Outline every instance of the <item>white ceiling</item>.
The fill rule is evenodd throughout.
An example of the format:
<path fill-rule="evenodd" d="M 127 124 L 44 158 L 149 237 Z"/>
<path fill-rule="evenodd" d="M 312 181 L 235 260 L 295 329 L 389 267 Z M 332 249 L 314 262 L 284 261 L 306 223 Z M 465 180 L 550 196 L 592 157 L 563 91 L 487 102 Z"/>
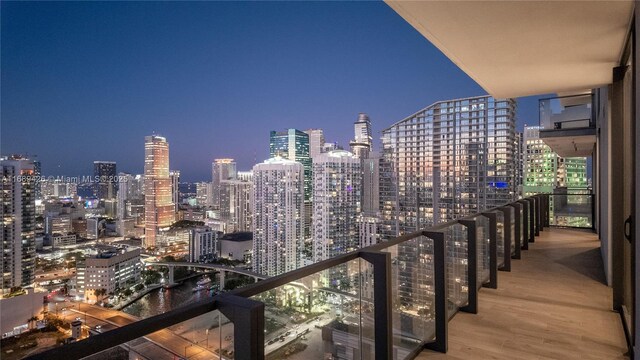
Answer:
<path fill-rule="evenodd" d="M 490 94 L 496 98 L 515 97 L 550 93 L 573 92 L 605 85 L 612 82 L 612 69 L 618 64 L 626 38 L 633 9 L 633 1 L 415 1 L 402 1 L 384 0 L 387 4 L 439 49 Z"/>

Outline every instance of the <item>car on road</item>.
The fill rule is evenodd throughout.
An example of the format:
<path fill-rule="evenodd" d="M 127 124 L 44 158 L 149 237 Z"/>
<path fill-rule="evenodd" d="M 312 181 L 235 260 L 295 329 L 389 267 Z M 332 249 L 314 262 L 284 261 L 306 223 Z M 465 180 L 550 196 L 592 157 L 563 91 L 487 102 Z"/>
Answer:
<path fill-rule="evenodd" d="M 96 325 L 95 329 L 98 330 L 99 330 L 103 327 L 100 325 Z"/>
<path fill-rule="evenodd" d="M 76 317 L 75 320 L 77 321 L 81 321 L 81 317 Z"/>

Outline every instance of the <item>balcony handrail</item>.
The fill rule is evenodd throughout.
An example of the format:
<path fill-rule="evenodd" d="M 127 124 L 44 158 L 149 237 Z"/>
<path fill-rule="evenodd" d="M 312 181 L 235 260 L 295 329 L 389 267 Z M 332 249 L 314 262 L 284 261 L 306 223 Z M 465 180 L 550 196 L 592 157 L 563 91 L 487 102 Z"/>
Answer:
<path fill-rule="evenodd" d="M 545 98 L 541 98 L 537 100 L 540 102 L 550 100 L 559 99 L 577 97 L 589 97 L 593 98 L 594 96 L 594 94 L 590 93 L 588 94 L 577 94 L 571 95 L 557 96 L 553 96 Z"/>
<path fill-rule="evenodd" d="M 210 298 L 177 308 L 165 313 L 143 319 L 88 338 L 83 340 L 55 348 L 27 357 L 30 360 L 59 359 L 63 360 L 83 358 L 139 338 L 207 313 L 220 309 L 220 302 L 228 303 L 230 299 L 236 298 L 247 299 L 253 296 L 269 291 L 311 275 L 359 258 L 364 259 L 372 252 L 377 252 L 422 236 L 430 237 L 444 229 L 456 224 L 462 224 L 466 221 L 474 221 L 477 217 L 482 216 L 489 212 L 499 211 L 504 207 L 523 200 L 533 200 L 535 195 L 482 211 L 478 213 L 429 227 L 424 230 L 402 235 L 387 241 L 376 244 L 309 265 L 224 293 L 216 295 Z"/>

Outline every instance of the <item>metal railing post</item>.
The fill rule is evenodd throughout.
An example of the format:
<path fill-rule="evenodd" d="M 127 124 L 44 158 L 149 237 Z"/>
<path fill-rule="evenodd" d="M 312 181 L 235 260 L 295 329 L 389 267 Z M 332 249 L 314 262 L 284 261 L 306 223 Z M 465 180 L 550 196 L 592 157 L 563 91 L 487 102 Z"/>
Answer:
<path fill-rule="evenodd" d="M 527 200 L 529 204 L 529 242 L 534 243 L 536 234 L 535 231 L 536 212 L 535 207 L 535 201 L 530 198 Z"/>
<path fill-rule="evenodd" d="M 513 259 L 521 259 L 521 253 L 522 247 L 521 242 L 522 236 L 521 231 L 521 224 L 522 208 L 522 204 L 518 202 L 515 202 L 507 205 L 514 208 L 514 216 L 513 220 L 515 225 L 514 228 L 514 232 L 515 240 L 514 238 L 515 248 L 515 254 L 513 255 Z"/>
<path fill-rule="evenodd" d="M 446 353 L 448 348 L 448 323 L 449 319 L 448 314 L 448 291 L 447 282 L 446 259 L 446 246 L 444 233 L 431 231 L 422 231 L 423 235 L 433 240 L 434 266 L 435 307 L 436 327 L 436 333 L 435 342 L 425 344 L 425 348 L 439 352 Z"/>
<path fill-rule="evenodd" d="M 483 287 L 497 289 L 497 273 L 498 269 L 497 240 L 497 217 L 495 213 L 489 212 L 485 212 L 481 214 L 489 219 L 489 246 L 490 260 L 489 258 L 490 275 L 489 282 L 484 284 L 483 283 Z"/>
<path fill-rule="evenodd" d="M 529 198 L 532 203 L 533 209 L 533 218 L 532 216 L 533 224 L 533 233 L 535 234 L 533 243 L 534 241 L 535 243 L 535 236 L 539 236 L 540 232 L 539 221 L 539 214 L 540 208 L 539 204 L 539 200 L 535 195 Z"/>
<path fill-rule="evenodd" d="M 264 303 L 243 297 L 230 294 L 222 293 L 216 301 L 217 307 L 221 313 L 231 321 L 234 325 L 234 355 L 237 359 L 260 360 L 264 359 L 265 355 L 264 340 Z"/>
<path fill-rule="evenodd" d="M 537 230 L 538 230 L 537 234 L 538 236 L 540 232 L 544 231 L 543 215 L 544 201 L 542 195 L 538 194 L 536 197 L 538 210 L 537 213 Z"/>
<path fill-rule="evenodd" d="M 475 220 L 465 220 L 463 219 L 458 222 L 467 228 L 467 272 L 468 280 L 467 278 L 468 290 L 468 304 L 465 306 L 460 308 L 460 311 L 477 314 L 478 310 L 478 263 L 476 232 L 476 224 Z"/>
<path fill-rule="evenodd" d="M 373 265 L 374 279 L 374 318 L 375 358 L 379 360 L 393 359 L 392 303 L 391 262 L 391 253 L 387 252 L 371 251 L 360 251 L 360 257 Z"/>
<path fill-rule="evenodd" d="M 503 247 L 504 249 L 503 258 L 504 263 L 502 268 L 499 269 L 499 270 L 511 272 L 511 228 L 512 220 L 510 217 L 510 207 L 506 206 L 497 209 L 503 213 Z"/>
<path fill-rule="evenodd" d="M 522 223 L 521 230 L 523 243 L 522 241 L 522 250 L 528 250 L 528 244 L 530 240 L 529 233 L 530 228 L 529 223 L 529 212 L 530 214 L 529 202 L 523 199 L 523 200 L 518 201 L 522 206 Z"/>

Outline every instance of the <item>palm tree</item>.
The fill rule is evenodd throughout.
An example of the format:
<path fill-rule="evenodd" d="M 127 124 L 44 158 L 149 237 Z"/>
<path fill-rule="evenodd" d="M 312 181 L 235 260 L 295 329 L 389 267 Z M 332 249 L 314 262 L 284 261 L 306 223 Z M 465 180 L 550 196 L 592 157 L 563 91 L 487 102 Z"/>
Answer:
<path fill-rule="evenodd" d="M 95 295 L 97 299 L 96 301 L 97 301 L 102 298 L 102 296 L 106 295 L 107 291 L 106 289 L 102 288 L 100 289 L 96 289 L 94 292 Z"/>

